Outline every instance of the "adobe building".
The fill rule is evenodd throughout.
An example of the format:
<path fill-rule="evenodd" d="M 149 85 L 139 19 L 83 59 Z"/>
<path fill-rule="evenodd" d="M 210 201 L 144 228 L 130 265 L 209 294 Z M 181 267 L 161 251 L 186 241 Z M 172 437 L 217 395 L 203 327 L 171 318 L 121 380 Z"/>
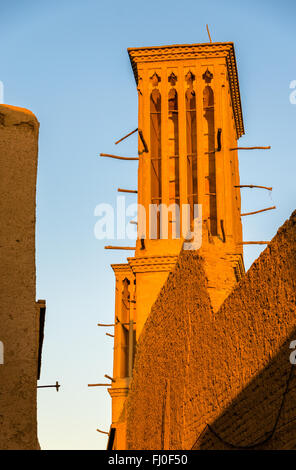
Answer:
<path fill-rule="evenodd" d="M 186 249 L 197 251 L 204 261 L 204 269 L 207 282 L 207 300 L 215 313 L 244 274 L 241 214 L 241 203 L 237 148 L 237 141 L 244 132 L 238 77 L 233 43 L 207 43 L 205 44 L 179 45 L 128 49 L 138 91 L 138 128 L 139 132 L 138 203 L 145 208 L 145 214 L 138 214 L 138 236 L 134 256 L 127 259 L 127 263 L 112 265 L 116 280 L 115 301 L 115 325 L 113 382 L 108 390 L 112 398 L 112 423 L 109 435 L 108 449 L 126 449 L 126 418 L 123 412 L 132 381 L 136 344 L 141 337 L 152 307 L 168 277 L 174 270 L 181 251 Z M 202 243 L 192 244 L 192 236 L 196 226 L 202 234 Z M 188 236 L 180 231 L 184 221 L 191 230 Z M 151 204 L 155 211 L 154 226 L 151 217 Z M 198 215 L 194 211 L 195 205 L 200 205 Z M 165 212 L 160 207 L 175 208 Z M 182 211 L 186 205 L 189 211 Z"/>
<path fill-rule="evenodd" d="M 34 114 L 25 109 L 6 105 L 0 105 L 0 218 L 1 222 L 0 241 L 0 340 L 1 344 L 0 377 L 0 450 L 39 449 L 37 434 L 37 407 L 36 403 L 37 383 L 40 373 L 45 307 L 45 301 L 35 301 L 36 272 L 35 267 L 35 228 L 36 186 L 39 124 Z"/>
<path fill-rule="evenodd" d="M 296 321 L 296 212 L 295 210 L 224 302 L 217 312 L 212 308 L 205 271 L 205 262 L 198 252 L 182 251 L 174 271 L 168 278 L 151 310 L 138 343 L 132 382 L 121 419 L 127 425 L 126 449 L 219 450 L 296 450 L 296 413 L 295 392 L 296 382 L 295 355 Z"/>

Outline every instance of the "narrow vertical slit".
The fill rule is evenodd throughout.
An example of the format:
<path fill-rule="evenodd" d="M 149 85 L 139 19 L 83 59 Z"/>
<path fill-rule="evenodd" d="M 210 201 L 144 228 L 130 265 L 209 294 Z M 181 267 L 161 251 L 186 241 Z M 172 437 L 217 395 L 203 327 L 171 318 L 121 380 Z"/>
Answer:
<path fill-rule="evenodd" d="M 216 167 L 215 144 L 215 132 L 214 109 L 214 94 L 212 89 L 209 85 L 204 88 L 203 96 L 204 116 L 206 120 L 207 124 L 208 143 L 207 147 L 208 163 L 208 176 L 207 174 L 208 182 L 207 188 L 208 190 L 209 208 L 210 228 L 210 232 L 213 236 L 217 235 L 217 209 L 216 186 Z"/>
<path fill-rule="evenodd" d="M 186 110 L 186 129 L 187 151 L 187 186 L 188 202 L 190 206 L 190 222 L 191 227 L 194 219 L 194 205 L 198 203 L 198 194 L 197 171 L 197 138 L 196 115 L 196 96 L 192 86 L 185 92 Z"/>
<path fill-rule="evenodd" d="M 151 175 L 151 203 L 158 207 L 161 203 L 162 194 L 161 181 L 161 96 L 159 90 L 155 87 L 150 96 L 150 131 Z M 160 214 L 158 210 L 157 214 L 156 229 L 157 238 L 160 238 Z"/>

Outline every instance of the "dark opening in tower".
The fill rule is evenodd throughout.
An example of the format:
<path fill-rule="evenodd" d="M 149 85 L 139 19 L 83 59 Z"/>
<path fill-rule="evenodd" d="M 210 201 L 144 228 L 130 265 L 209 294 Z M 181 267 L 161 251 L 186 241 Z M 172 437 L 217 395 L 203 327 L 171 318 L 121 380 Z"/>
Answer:
<path fill-rule="evenodd" d="M 175 203 L 179 205 L 180 201 L 179 184 L 179 135 L 178 112 L 178 96 L 177 92 L 175 88 L 170 88 L 168 96 L 168 117 L 169 121 L 168 125 L 169 151 L 169 200 L 171 205 Z"/>
<path fill-rule="evenodd" d="M 195 92 L 192 87 L 188 88 L 185 94 L 186 108 L 186 129 L 187 151 L 187 186 L 188 202 L 190 205 L 190 222 L 192 226 L 192 224 L 194 217 L 194 204 L 198 204 L 198 192 L 197 169 L 197 136 L 196 113 L 196 97 Z"/>
<path fill-rule="evenodd" d="M 203 93 L 203 98 L 204 116 L 206 120 L 207 124 L 207 131 L 208 143 L 207 147 L 208 163 L 208 169 L 206 189 L 206 195 L 209 201 L 209 209 L 210 229 L 211 235 L 217 235 L 217 209 L 216 186 L 216 171 L 215 148 L 215 132 L 214 109 L 214 94 L 212 88 L 209 86 L 205 86 Z"/>
<path fill-rule="evenodd" d="M 151 158 L 151 203 L 158 207 L 161 202 L 162 193 L 161 180 L 161 95 L 158 89 L 156 88 L 152 90 L 150 97 L 150 136 Z M 157 229 L 156 227 L 157 238 L 160 238 L 160 215 L 157 211 Z"/>
<path fill-rule="evenodd" d="M 121 356 L 120 373 L 120 377 L 127 377 L 129 374 L 129 332 L 128 325 L 130 317 L 130 299 L 129 286 L 130 282 L 126 277 L 122 283 L 121 313 L 120 319 L 121 342 L 120 340 L 122 353 Z"/>

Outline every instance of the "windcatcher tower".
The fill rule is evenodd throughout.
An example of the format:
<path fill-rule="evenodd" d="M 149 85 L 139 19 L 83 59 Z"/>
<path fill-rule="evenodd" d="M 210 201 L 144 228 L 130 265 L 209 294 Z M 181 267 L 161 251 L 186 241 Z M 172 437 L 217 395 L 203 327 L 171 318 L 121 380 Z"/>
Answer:
<path fill-rule="evenodd" d="M 147 146 L 139 136 L 138 201 L 146 209 L 145 224 L 138 222 L 138 237 L 134 257 L 128 258 L 126 264 L 112 265 L 116 278 L 114 360 L 113 381 L 109 392 L 112 398 L 112 423 L 108 448 L 125 449 L 125 425 L 122 413 L 131 378 L 136 343 L 153 304 L 184 245 L 184 237 L 174 238 L 175 216 L 171 212 L 159 214 L 152 238 L 149 210 L 150 203 L 158 208 L 162 204 L 168 207 L 174 204 L 180 209 L 182 227 L 182 208 L 186 203 L 190 208 L 191 227 L 194 219 L 193 204 L 202 205 L 202 244 L 199 250 L 205 261 L 209 292 L 214 310 L 218 308 L 243 274 L 241 208 L 237 146 L 237 141 L 244 131 L 234 47 L 232 43 L 207 43 L 201 44 L 138 48 L 132 48 L 128 50 L 137 85 L 139 101 L 138 128 Z"/>

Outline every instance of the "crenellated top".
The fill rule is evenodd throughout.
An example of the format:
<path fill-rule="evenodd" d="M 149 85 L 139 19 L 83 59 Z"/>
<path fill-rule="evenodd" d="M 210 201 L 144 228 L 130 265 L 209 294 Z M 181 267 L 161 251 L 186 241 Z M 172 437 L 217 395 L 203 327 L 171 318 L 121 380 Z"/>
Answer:
<path fill-rule="evenodd" d="M 239 86 L 238 74 L 237 69 L 234 46 L 233 42 L 224 42 L 220 43 L 206 43 L 186 45 L 174 45 L 151 47 L 128 48 L 128 52 L 136 81 L 138 84 L 138 65 L 145 62 L 158 62 L 172 60 L 196 59 L 221 58 L 225 58 L 228 74 L 232 103 L 236 126 L 237 138 L 241 137 L 244 133 L 244 127 Z"/>

